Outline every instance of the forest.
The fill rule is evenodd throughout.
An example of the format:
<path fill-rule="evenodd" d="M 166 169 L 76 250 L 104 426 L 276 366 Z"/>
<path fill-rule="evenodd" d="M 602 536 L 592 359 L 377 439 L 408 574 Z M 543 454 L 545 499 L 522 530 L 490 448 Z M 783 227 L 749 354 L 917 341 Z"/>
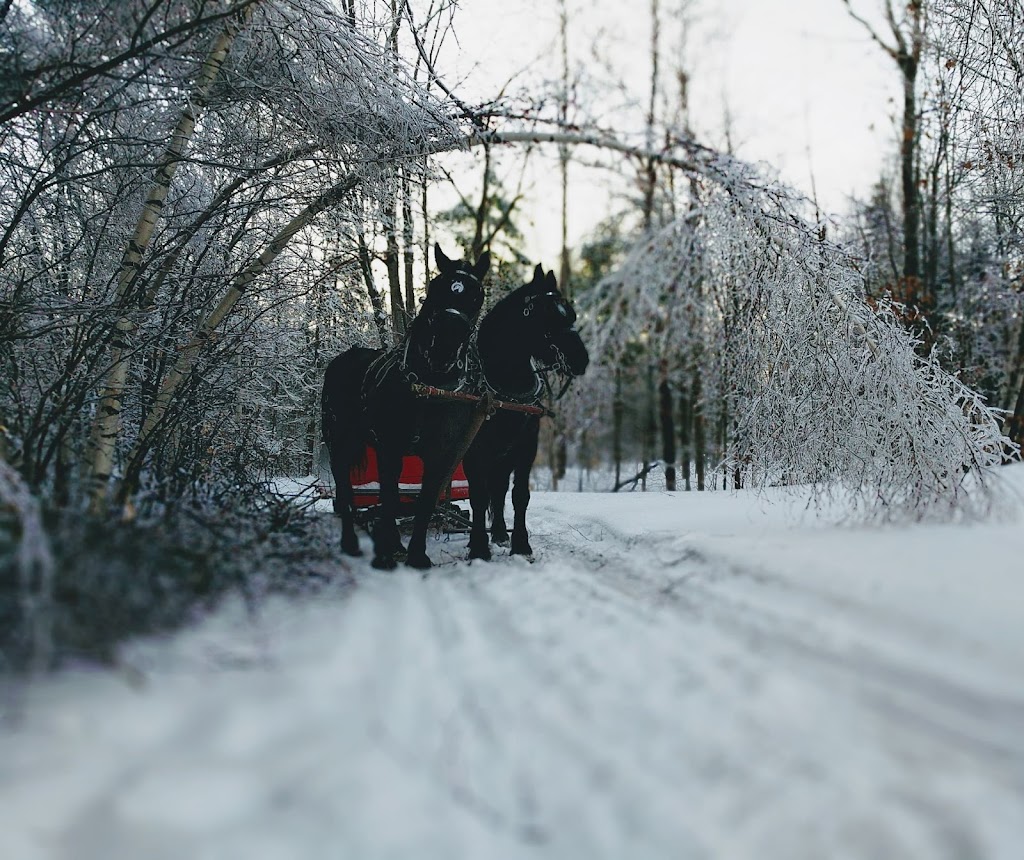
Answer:
<path fill-rule="evenodd" d="M 543 261 L 575 304 L 593 363 L 545 426 L 539 462 L 555 489 L 576 490 L 593 473 L 609 491 L 658 466 L 668 489 L 706 493 L 744 487 L 794 487 L 817 503 L 841 494 L 863 522 L 943 520 L 985 515 L 1001 504 L 991 475 L 1018 455 L 1024 436 L 1024 2 L 1020 0 L 839 0 L 887 62 L 902 99 L 894 106 L 891 156 L 869 195 L 835 217 L 733 153 L 696 139 L 688 120 L 688 62 L 672 37 L 696 3 L 650 0 L 646 90 L 634 96 L 629 117 L 611 128 L 594 100 L 601 68 L 569 61 L 574 14 L 567 0 L 550 0 L 561 29 L 552 47 L 562 73 L 526 93 L 510 87 L 480 100 L 441 64 L 459 31 L 458 3 L 436 0 L 0 0 L 0 669 L 48 670 L 68 654 L 104 658 L 122 635 L 173 626 L 230 588 L 251 597 L 317 580 L 337 553 L 335 533 L 309 510 L 276 492 L 274 478 L 321 475 L 320 388 L 326 363 L 350 345 L 389 346 L 399 341 L 424 295 L 435 241 L 467 259 L 490 251 L 489 303 L 527 280 L 534 265 Z M 520 231 L 522 163 L 539 150 L 554 156 L 546 199 L 563 224 L 561 259 L 540 261 L 525 254 Z M 569 248 L 565 224 L 573 202 L 569 165 L 596 159 L 628 188 L 586 242 Z"/>

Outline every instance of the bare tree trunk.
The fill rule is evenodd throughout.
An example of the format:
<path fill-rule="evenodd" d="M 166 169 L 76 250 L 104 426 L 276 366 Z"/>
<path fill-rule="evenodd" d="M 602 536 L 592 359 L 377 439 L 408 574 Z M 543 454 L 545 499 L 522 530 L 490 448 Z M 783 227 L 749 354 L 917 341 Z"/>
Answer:
<path fill-rule="evenodd" d="M 398 175 L 400 168 L 396 167 L 393 177 L 399 180 L 393 183 L 393 192 L 387 197 L 384 210 L 384 222 L 386 243 L 385 260 L 388 281 L 394 340 L 399 341 L 405 335 L 407 324 L 404 300 L 400 277 L 400 262 L 397 226 L 397 197 L 400 193 L 402 183 Z M 397 71 L 398 63 L 398 38 L 404 6 L 400 5 L 398 0 L 390 0 L 391 27 L 387 42 L 394 59 L 393 64 Z"/>
<path fill-rule="evenodd" d="M 656 403 L 656 391 L 654 381 L 654 369 L 653 362 L 649 361 L 646 370 L 645 398 L 646 402 L 642 438 L 642 444 L 643 450 L 642 454 L 644 475 L 641 480 L 641 490 L 646 492 L 646 474 L 650 463 L 655 459 L 654 454 L 657 434 Z"/>
<path fill-rule="evenodd" d="M 577 453 L 577 465 L 579 470 L 578 474 L 577 491 L 582 493 L 583 487 L 584 471 L 589 477 L 590 469 L 589 465 L 590 459 L 589 435 L 585 426 L 580 432 Z"/>
<path fill-rule="evenodd" d="M 1012 414 L 1006 419 L 1004 431 L 1009 438 L 1015 443 L 1024 447 L 1024 384 L 1022 384 L 1018 392 L 1015 402 Z"/>
<path fill-rule="evenodd" d="M 902 23 L 897 20 L 893 0 L 885 0 L 885 15 L 892 37 L 892 42 L 888 42 L 875 31 L 873 26 L 854 12 L 849 0 L 843 0 L 852 17 L 864 26 L 871 37 L 895 62 L 900 71 L 903 96 L 900 148 L 900 165 L 904 238 L 902 280 L 907 300 L 913 311 L 923 316 L 933 303 L 933 297 L 923 293 L 921 278 L 921 202 L 918 161 L 920 146 L 920 119 L 917 111 L 916 86 L 925 32 L 925 11 L 921 0 L 913 0 L 901 7 L 906 15 Z"/>
<path fill-rule="evenodd" d="M 568 245 L 568 177 L 569 147 L 562 143 L 558 148 L 559 168 L 561 184 L 561 245 L 559 274 L 558 278 L 562 293 L 569 299 L 572 294 L 570 255 Z M 568 51 L 568 18 L 566 0 L 559 0 L 560 49 L 562 68 L 562 83 L 559 101 L 559 118 L 563 127 L 568 123 L 569 76 Z M 553 425 L 555 433 L 555 471 L 558 480 L 564 478 L 567 466 L 567 441 L 565 437 L 565 423 L 558 418 Z"/>
<path fill-rule="evenodd" d="M 662 442 L 662 457 L 667 491 L 676 491 L 676 445 L 672 393 L 672 389 L 667 376 L 667 369 L 663 363 L 658 391 L 659 397 L 659 413 Z"/>
<path fill-rule="evenodd" d="M 568 299 L 572 299 L 570 256 L 568 244 L 568 167 L 570 159 L 570 150 L 567 144 L 561 143 L 558 147 L 558 151 L 561 187 L 561 249 L 559 273 L 559 282 L 561 291 Z M 562 127 L 567 127 L 568 121 L 570 76 L 568 53 L 568 16 L 566 0 L 560 0 L 559 9 L 560 44 L 562 81 L 559 102 L 559 119 Z"/>
<path fill-rule="evenodd" d="M 693 418 L 693 443 L 697 482 L 697 490 L 702 492 L 705 488 L 705 473 L 706 451 L 704 410 L 702 399 L 702 386 L 699 367 L 694 372 L 691 393 L 691 407 Z"/>
<path fill-rule="evenodd" d="M 646 137 L 645 144 L 648 151 L 653 153 L 654 143 L 657 101 L 659 86 L 660 44 L 660 13 L 659 0 L 650 0 L 651 30 L 651 69 L 648 108 L 646 120 Z M 657 184 L 657 160 L 650 156 L 644 159 L 641 183 L 643 196 L 642 209 L 643 232 L 650 232 L 653 226 L 654 216 L 654 197 Z"/>
<path fill-rule="evenodd" d="M 315 379 L 321 376 L 321 359 L 322 337 L 321 331 L 324 315 L 324 302 L 326 287 L 326 279 L 317 282 L 314 286 L 314 295 L 311 324 L 313 329 L 309 347 L 312 371 Z M 307 438 L 310 466 L 309 475 L 318 476 L 318 467 L 320 444 L 320 438 L 317 432 L 317 419 L 320 412 L 318 387 L 314 384 L 311 388 L 311 399 L 308 407 Z"/>
<path fill-rule="evenodd" d="M 134 285 L 176 170 L 184 156 L 210 92 L 239 30 L 245 26 L 251 16 L 253 7 L 249 6 L 217 38 L 204 64 L 158 168 L 152 187 L 133 235 L 125 251 L 118 274 L 114 306 L 124 313 L 127 309 L 129 291 Z M 112 472 L 115 446 L 120 430 L 120 419 L 128 366 L 125 354 L 130 336 L 137 325 L 126 313 L 116 322 L 109 369 L 103 385 L 90 437 L 91 454 L 89 468 L 91 488 L 90 511 L 98 514 L 106 507 L 108 481 Z"/>
<path fill-rule="evenodd" d="M 479 204 L 474 214 L 474 232 L 469 251 L 470 259 L 477 260 L 484 250 L 484 238 L 490 198 L 489 186 L 491 175 L 491 149 L 489 145 L 484 145 L 484 164 L 483 181 Z"/>
<path fill-rule="evenodd" d="M 356 234 L 359 267 L 367 292 L 379 338 L 380 347 L 386 349 L 389 345 L 389 339 L 387 323 L 387 314 L 384 307 L 382 296 L 376 285 L 373 273 L 371 257 L 361 223 Z"/>
<path fill-rule="evenodd" d="M 423 221 L 422 250 L 423 268 L 424 272 L 423 281 L 424 285 L 428 284 L 430 280 L 430 253 L 432 237 L 430 230 L 429 207 L 429 199 L 428 182 L 424 180 L 421 187 L 420 213 Z"/>
<path fill-rule="evenodd" d="M 1016 391 L 1016 396 L 1012 405 L 1012 411 L 1005 420 L 1003 432 L 1014 442 L 1024 446 L 1024 322 L 1018 324 L 1018 338 L 1010 376 Z M 1012 394 L 1014 389 L 1010 389 Z"/>
<path fill-rule="evenodd" d="M 958 303 L 959 299 L 958 266 L 955 249 L 953 215 L 952 211 L 953 203 L 953 188 L 951 159 L 946 158 L 945 181 L 945 237 L 948 260 L 948 280 L 951 293 L 951 298 L 954 305 Z"/>
<path fill-rule="evenodd" d="M 414 241 L 414 219 L 411 192 L 411 185 L 407 169 L 402 168 L 400 173 L 401 181 L 403 238 L 405 293 L 405 312 L 410 319 L 414 317 L 416 313 L 415 278 L 414 269 L 415 254 Z"/>
<path fill-rule="evenodd" d="M 683 476 L 685 491 L 691 491 L 692 436 L 691 431 L 693 416 L 688 391 L 684 388 L 680 391 L 679 398 L 680 464 Z"/>
<path fill-rule="evenodd" d="M 937 299 L 939 262 L 941 251 L 941 243 L 939 234 L 940 202 L 940 184 L 944 163 L 948 161 L 949 149 L 949 122 L 947 109 L 942 106 L 938 120 L 940 127 L 935 142 L 935 148 L 928 171 L 928 197 L 924 230 L 923 295 L 931 297 L 932 303 L 930 310 L 934 312 Z M 940 105 L 949 104 L 943 81 L 940 93 Z M 938 322 L 939 316 L 933 313 L 934 320 Z M 948 177 L 948 164 L 945 172 Z M 949 200 L 945 201 L 948 210 Z"/>
<path fill-rule="evenodd" d="M 551 474 L 551 488 L 554 492 L 558 490 L 559 481 L 564 477 L 564 470 L 559 461 L 558 439 L 560 438 L 560 430 L 557 416 L 551 420 L 549 427 L 549 432 L 547 438 L 547 458 Z"/>
<path fill-rule="evenodd" d="M 901 55 L 898 61 L 903 77 L 903 103 L 902 138 L 900 151 L 901 179 L 904 231 L 904 257 L 903 276 L 911 286 L 921 276 L 920 253 L 920 205 L 921 201 L 918 183 L 917 156 L 918 152 L 918 122 L 916 102 L 916 81 L 918 66 L 918 53 Z"/>
<path fill-rule="evenodd" d="M 391 316 L 395 343 L 404 336 L 406 329 L 405 307 L 400 280 L 400 266 L 399 251 L 396 228 L 396 216 L 397 210 L 396 201 L 393 195 L 387 199 L 383 212 L 386 242 L 385 261 L 388 280 Z"/>
<path fill-rule="evenodd" d="M 612 450 L 615 473 L 615 486 L 619 485 L 621 478 L 622 446 L 623 413 L 624 409 L 622 394 L 621 370 L 617 368 L 614 372 L 614 391 L 612 409 Z"/>

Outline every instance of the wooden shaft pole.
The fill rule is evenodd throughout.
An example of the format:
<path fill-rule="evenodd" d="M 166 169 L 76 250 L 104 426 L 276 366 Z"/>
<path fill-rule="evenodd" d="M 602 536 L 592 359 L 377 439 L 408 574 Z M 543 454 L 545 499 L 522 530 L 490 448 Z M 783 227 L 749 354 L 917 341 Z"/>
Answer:
<path fill-rule="evenodd" d="M 460 392 L 455 392 L 418 383 L 412 383 L 411 388 L 413 394 L 419 397 L 435 397 L 443 399 L 477 403 L 484 400 L 484 396 Z M 513 403 L 495 399 L 491 399 L 490 404 L 492 408 L 543 416 L 552 414 L 549 410 L 543 407 L 526 404 Z"/>

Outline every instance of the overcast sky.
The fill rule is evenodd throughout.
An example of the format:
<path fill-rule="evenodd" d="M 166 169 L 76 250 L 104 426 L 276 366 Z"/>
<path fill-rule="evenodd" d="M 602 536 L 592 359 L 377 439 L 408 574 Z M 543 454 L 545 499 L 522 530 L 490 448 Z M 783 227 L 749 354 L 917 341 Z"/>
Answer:
<path fill-rule="evenodd" d="M 812 172 L 819 202 L 826 211 L 841 212 L 850 193 L 865 195 L 892 149 L 892 122 L 897 79 L 891 62 L 848 15 L 840 0 L 691 0 L 693 24 L 683 41 L 677 25 L 680 0 L 661 0 L 663 69 L 669 73 L 680 61 L 690 75 L 691 122 L 701 140 L 722 147 L 726 105 L 731 118 L 733 145 L 741 158 L 769 163 L 785 181 L 810 195 Z M 444 67 L 465 93 L 484 98 L 520 70 L 522 85 L 557 74 L 557 0 L 468 0 L 456 13 L 457 45 L 449 39 Z M 635 99 L 642 100 L 649 73 L 649 3 L 624 3 L 619 0 L 569 0 L 571 61 L 600 76 L 603 62 L 613 67 Z M 543 159 L 535 159 L 529 213 L 534 225 L 528 236 L 530 250 L 547 259 L 557 252 L 557 176 Z M 573 174 L 575 206 L 571 214 L 570 241 L 579 241 L 610 207 L 601 203 L 602 177 L 579 167 Z M 875 0 L 854 0 L 858 9 L 869 16 L 877 10 Z M 618 104 L 619 96 L 606 96 L 608 105 Z M 614 123 L 612 110 L 603 118 Z"/>

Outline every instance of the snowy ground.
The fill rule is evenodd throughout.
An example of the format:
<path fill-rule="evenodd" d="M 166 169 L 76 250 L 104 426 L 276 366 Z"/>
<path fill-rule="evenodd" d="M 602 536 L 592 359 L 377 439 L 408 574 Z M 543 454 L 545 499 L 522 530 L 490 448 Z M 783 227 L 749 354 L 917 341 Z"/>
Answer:
<path fill-rule="evenodd" d="M 1024 527 L 1019 522 L 966 526 L 865 529 L 795 521 L 787 505 L 771 505 L 748 494 L 536 493 L 531 511 L 536 563 L 501 555 L 491 564 L 464 562 L 464 537 L 428 547 L 439 567 L 426 578 L 409 570 L 380 574 L 360 559 L 315 597 L 269 600 L 254 617 L 233 601 L 193 630 L 126 648 L 121 670 L 75 670 L 7 694 L 0 740 L 0 859 L 9 860 L 273 860 L 519 858 L 951 858 L 1021 858 L 1024 833 Z M 1024 488 L 1024 466 L 1006 473 Z"/>

